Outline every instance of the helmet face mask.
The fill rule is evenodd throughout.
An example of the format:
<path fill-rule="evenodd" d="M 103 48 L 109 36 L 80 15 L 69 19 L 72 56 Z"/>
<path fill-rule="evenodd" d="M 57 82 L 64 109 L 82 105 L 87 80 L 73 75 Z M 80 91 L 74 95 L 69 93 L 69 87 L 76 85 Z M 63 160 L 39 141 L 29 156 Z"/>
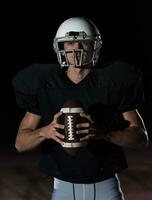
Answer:
<path fill-rule="evenodd" d="M 98 60 L 99 52 L 102 45 L 101 36 L 96 26 L 89 20 L 85 18 L 75 17 L 67 20 L 62 23 L 59 27 L 55 36 L 53 45 L 54 49 L 57 54 L 57 57 L 61 67 L 70 67 L 68 66 L 80 67 L 90 65 L 88 64 L 92 63 L 93 67 Z M 65 48 L 64 44 L 68 44 L 80 44 L 80 46 L 78 47 L 74 45 L 73 46 L 71 45 L 71 48 Z M 90 48 L 86 48 L 88 44 Z M 73 57 L 73 61 L 71 63 L 71 61 Z M 71 56 L 71 59 L 68 58 Z"/>
<path fill-rule="evenodd" d="M 58 43 L 59 50 L 57 55 L 60 57 L 58 59 L 62 65 L 63 64 L 64 67 L 72 66 L 79 67 L 86 65 L 85 66 L 91 63 L 92 63 L 93 48 L 92 43 L 91 41 L 84 41 L 86 42 L 78 41 L 70 41 L 66 42 L 62 42 Z"/>
<path fill-rule="evenodd" d="M 59 51 L 59 54 L 58 55 L 62 57 L 59 58 L 61 66 L 66 67 L 70 66 L 81 67 L 84 63 L 85 65 L 90 63 L 89 62 L 85 64 L 86 63 L 82 61 L 85 59 L 83 59 L 84 55 L 84 50 L 82 49 L 73 49 L 69 50 L 63 50 Z"/>

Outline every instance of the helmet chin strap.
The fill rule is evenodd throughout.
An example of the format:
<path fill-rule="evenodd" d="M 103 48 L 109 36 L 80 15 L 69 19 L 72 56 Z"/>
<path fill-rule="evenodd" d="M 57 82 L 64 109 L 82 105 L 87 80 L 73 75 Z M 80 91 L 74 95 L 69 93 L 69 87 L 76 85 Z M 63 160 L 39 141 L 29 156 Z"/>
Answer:
<path fill-rule="evenodd" d="M 70 66 L 70 63 L 68 67 L 73 67 L 83 69 L 81 68 L 86 69 L 88 69 L 92 67 L 93 65 L 94 67 L 92 60 L 91 62 L 83 64 L 80 66 L 73 65 L 71 64 Z"/>
<path fill-rule="evenodd" d="M 89 62 L 84 64 L 79 65 L 69 64 L 65 66 L 67 67 L 73 67 L 82 69 L 83 68 L 87 69 L 92 67 L 93 66 L 94 66 L 92 61 Z M 61 64 L 61 68 L 62 67 L 65 67 L 64 63 L 63 62 L 63 66 Z"/>

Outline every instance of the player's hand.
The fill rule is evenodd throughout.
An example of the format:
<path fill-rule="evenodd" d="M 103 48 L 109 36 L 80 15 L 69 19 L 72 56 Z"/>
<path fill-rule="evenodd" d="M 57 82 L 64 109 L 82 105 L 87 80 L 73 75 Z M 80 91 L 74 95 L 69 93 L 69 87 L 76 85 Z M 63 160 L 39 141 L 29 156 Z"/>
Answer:
<path fill-rule="evenodd" d="M 83 123 L 80 123 L 76 125 L 77 130 L 76 133 L 77 134 L 81 137 L 80 140 L 83 141 L 89 140 L 91 138 L 95 137 L 95 129 L 93 127 L 93 123 L 94 123 L 91 118 L 91 116 L 85 113 L 80 113 L 80 116 L 84 118 L 85 119 Z"/>
<path fill-rule="evenodd" d="M 60 124 L 59 122 L 59 118 L 62 114 L 62 112 L 59 112 L 55 114 L 52 122 L 43 128 L 43 137 L 47 138 L 48 139 L 52 139 L 57 142 L 61 144 L 63 144 L 64 135 L 60 133 L 59 134 L 59 130 L 63 130 L 64 129 L 64 125 Z"/>

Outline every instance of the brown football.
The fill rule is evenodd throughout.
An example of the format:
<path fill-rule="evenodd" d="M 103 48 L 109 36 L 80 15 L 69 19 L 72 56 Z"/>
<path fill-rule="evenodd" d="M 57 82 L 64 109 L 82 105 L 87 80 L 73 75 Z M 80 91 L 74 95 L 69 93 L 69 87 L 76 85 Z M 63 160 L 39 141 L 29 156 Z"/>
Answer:
<path fill-rule="evenodd" d="M 71 100 L 66 101 L 64 105 L 62 107 L 60 111 L 64 112 L 63 113 L 63 122 L 65 126 L 64 131 L 65 138 L 64 139 L 64 144 L 62 145 L 65 150 L 69 155 L 73 156 L 77 154 L 81 147 L 82 147 L 86 146 L 87 142 L 85 140 L 85 142 L 80 141 L 80 137 L 81 139 L 82 135 L 81 136 L 77 134 L 76 133 L 77 127 L 76 129 L 76 124 L 81 123 L 87 121 L 87 119 L 80 116 L 80 113 L 85 111 L 84 110 L 83 107 L 80 102 L 74 99 L 69 99 Z"/>

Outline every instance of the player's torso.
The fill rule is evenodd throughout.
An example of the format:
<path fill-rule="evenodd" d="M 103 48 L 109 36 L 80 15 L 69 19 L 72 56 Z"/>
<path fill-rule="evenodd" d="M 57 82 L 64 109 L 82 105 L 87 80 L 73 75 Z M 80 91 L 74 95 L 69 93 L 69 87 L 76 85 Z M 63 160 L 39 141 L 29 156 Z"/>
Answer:
<path fill-rule="evenodd" d="M 57 78 L 45 83 L 38 93 L 38 99 L 40 107 L 41 114 L 43 119 L 44 119 L 45 123 L 49 123 L 51 121 L 54 114 L 60 111 L 61 108 L 66 101 L 70 99 L 75 99 L 79 101 L 83 105 L 85 112 L 88 112 L 90 108 L 98 106 L 100 110 L 103 105 L 107 105 L 117 107 L 119 103 L 119 99 L 120 97 L 119 93 L 120 91 L 119 90 L 112 81 L 107 80 L 107 78 L 97 77 L 96 78 L 96 73 L 93 72 L 93 73 L 84 79 L 81 83 L 77 84 L 72 83 L 68 78 L 63 77 L 59 75 Z"/>

